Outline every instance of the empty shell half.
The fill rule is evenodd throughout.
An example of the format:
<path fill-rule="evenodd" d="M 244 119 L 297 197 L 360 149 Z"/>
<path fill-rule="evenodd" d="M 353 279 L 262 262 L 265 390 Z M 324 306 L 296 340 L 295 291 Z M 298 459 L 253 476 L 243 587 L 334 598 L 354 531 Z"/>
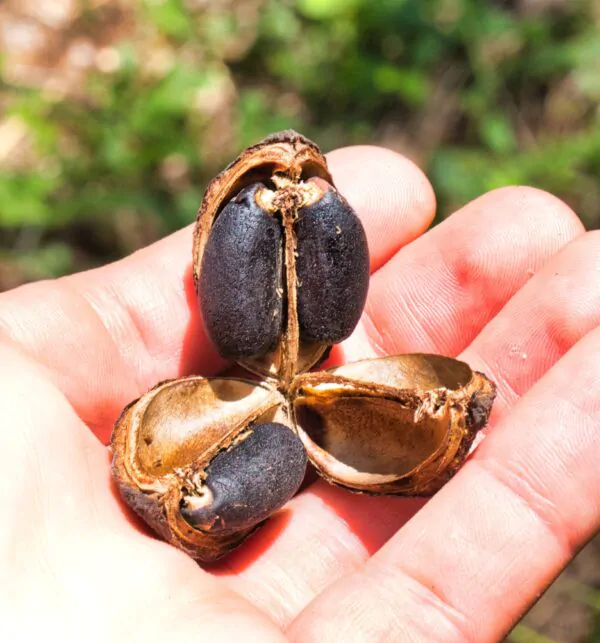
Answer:
<path fill-rule="evenodd" d="M 438 490 L 462 465 L 477 433 L 487 422 L 496 392 L 494 384 L 484 375 L 474 371 L 464 362 L 437 355 L 409 354 L 356 362 L 325 371 L 302 374 L 296 378 L 290 391 L 292 421 L 308 452 L 308 457 L 324 478 L 333 483 L 355 491 L 374 494 L 395 494 L 413 496 L 427 496 Z"/>

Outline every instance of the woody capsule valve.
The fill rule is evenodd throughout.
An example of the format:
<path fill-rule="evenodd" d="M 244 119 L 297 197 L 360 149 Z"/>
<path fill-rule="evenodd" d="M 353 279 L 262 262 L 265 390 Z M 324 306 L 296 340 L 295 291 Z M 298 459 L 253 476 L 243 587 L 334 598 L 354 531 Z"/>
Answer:
<path fill-rule="evenodd" d="M 477 433 L 486 425 L 497 389 L 488 378 L 457 359 L 438 355 L 407 354 L 360 361 L 322 371 L 310 370 L 325 358 L 329 348 L 349 335 L 359 321 L 367 293 L 369 260 L 365 234 L 357 216 L 336 189 L 318 147 L 297 133 L 288 131 L 273 135 L 247 150 L 209 185 L 199 212 L 194 241 L 194 275 L 204 324 L 218 351 L 258 375 L 259 379 L 190 376 L 161 383 L 125 408 L 112 433 L 113 475 L 123 498 L 159 535 L 200 561 L 214 561 L 238 546 L 296 493 L 302 481 L 308 459 L 327 482 L 358 493 L 427 496 L 433 494 L 461 468 Z"/>
<path fill-rule="evenodd" d="M 287 386 L 298 372 L 306 371 L 321 361 L 331 346 L 347 338 L 358 323 L 366 300 L 369 278 L 369 254 L 366 236 L 359 218 L 335 187 L 324 158 L 314 144 L 295 132 L 284 132 L 270 137 L 246 151 L 210 184 L 198 216 L 194 247 L 194 273 L 202 317 L 208 336 L 223 357 L 237 361 L 247 369 L 264 377 L 272 377 Z"/>
<path fill-rule="evenodd" d="M 284 400 L 279 392 L 261 383 L 234 379 L 191 376 L 161 383 L 126 408 L 117 422 L 113 434 L 113 475 L 123 498 L 158 534 L 196 558 L 205 561 L 215 560 L 235 547 L 294 494 L 302 481 L 306 466 L 306 453 L 301 441 L 290 428 Z"/>

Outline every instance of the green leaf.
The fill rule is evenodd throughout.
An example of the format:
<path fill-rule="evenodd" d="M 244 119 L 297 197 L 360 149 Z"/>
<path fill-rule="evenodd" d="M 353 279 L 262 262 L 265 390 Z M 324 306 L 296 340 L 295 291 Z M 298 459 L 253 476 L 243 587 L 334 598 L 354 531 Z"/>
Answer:
<path fill-rule="evenodd" d="M 360 3 L 360 0 L 297 0 L 297 8 L 300 13 L 306 17 L 315 20 L 330 20 L 344 14 L 352 13 Z"/>
<path fill-rule="evenodd" d="M 18 262 L 31 279 L 40 279 L 52 277 L 60 277 L 72 272 L 74 263 L 72 250 L 66 243 L 51 243 L 36 250 L 19 254 Z"/>
<path fill-rule="evenodd" d="M 23 225 L 35 225 L 50 226 L 53 222 L 53 212 L 48 202 L 49 197 L 56 186 L 57 180 L 51 177 L 46 177 L 33 173 L 31 174 L 8 174 L 0 175 L 0 225 L 7 227 L 19 227 Z"/>
<path fill-rule="evenodd" d="M 429 82 L 425 74 L 415 69 L 397 67 L 389 65 L 380 65 L 374 70 L 373 79 L 375 87 L 378 91 L 384 94 L 396 94 L 408 103 L 412 105 L 418 105 L 424 103 L 430 92 Z"/>
<path fill-rule="evenodd" d="M 263 92 L 256 90 L 246 90 L 240 98 L 238 109 L 238 138 L 240 142 L 240 147 L 245 147 L 256 142 L 272 132 L 290 128 L 299 129 L 297 119 L 291 116 L 286 116 L 273 110 L 268 98 Z"/>
<path fill-rule="evenodd" d="M 522 624 L 516 626 L 509 636 L 508 639 L 509 643 L 557 643 L 555 640 L 539 634 L 530 628 Z"/>
<path fill-rule="evenodd" d="M 184 9 L 180 0 L 145 0 L 144 4 L 149 18 L 156 26 L 164 34 L 183 41 L 194 36 L 194 27 L 188 12 Z"/>
<path fill-rule="evenodd" d="M 505 154 L 516 151 L 517 147 L 517 141 L 513 126 L 508 117 L 503 114 L 495 113 L 491 113 L 484 116 L 480 124 L 480 134 L 482 139 L 489 148 L 494 152 L 501 154 Z"/>

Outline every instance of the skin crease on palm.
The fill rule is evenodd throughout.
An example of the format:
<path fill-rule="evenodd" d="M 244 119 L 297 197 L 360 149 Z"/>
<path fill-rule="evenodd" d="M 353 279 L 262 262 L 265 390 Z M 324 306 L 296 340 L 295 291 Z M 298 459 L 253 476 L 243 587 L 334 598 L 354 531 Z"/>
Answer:
<path fill-rule="evenodd" d="M 123 406 L 161 380 L 193 372 L 208 375 L 225 368 L 204 337 L 194 300 L 190 263 L 192 236 L 189 228 L 110 266 L 52 282 L 32 284 L 0 295 L 0 320 L 3 426 L 3 483 L 0 487 L 0 641 L 30 641 L 57 635 L 63 641 L 231 641 L 386 641 L 483 642 L 500 640 L 600 526 L 600 355 L 600 236 L 585 232 L 574 212 L 553 196 L 527 187 L 506 188 L 484 195 L 428 232 L 436 206 L 431 186 L 415 165 L 388 150 L 367 147 L 338 150 L 328 156 L 337 185 L 365 222 L 372 259 L 372 280 L 363 319 L 352 337 L 333 353 L 336 362 L 392 353 L 425 351 L 458 356 L 497 381 L 500 390 L 486 435 L 459 474 L 431 500 L 359 497 L 317 481 L 303 490 L 266 527 L 222 563 L 204 568 L 149 533 L 120 501 L 111 480 L 106 445 L 113 423 Z"/>

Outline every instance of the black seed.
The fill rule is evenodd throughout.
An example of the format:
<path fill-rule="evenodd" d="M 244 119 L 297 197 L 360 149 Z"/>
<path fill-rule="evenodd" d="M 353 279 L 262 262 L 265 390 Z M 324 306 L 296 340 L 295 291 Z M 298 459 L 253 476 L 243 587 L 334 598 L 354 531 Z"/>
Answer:
<path fill-rule="evenodd" d="M 282 332 L 283 314 L 282 280 L 283 276 L 283 234 L 280 222 L 257 205 L 254 197 L 257 190 L 265 187 L 257 183 L 242 190 L 220 213 L 211 230 L 202 260 L 199 288 L 199 302 L 206 331 L 218 351 L 223 357 L 236 360 L 244 357 L 264 355 L 275 346 Z"/>
<path fill-rule="evenodd" d="M 316 203 L 301 210 L 296 226 L 298 255 L 296 263 L 298 282 L 298 313 L 302 340 L 332 344 L 340 342 L 351 334 L 359 320 L 366 300 L 369 278 L 369 254 L 365 232 L 356 214 L 337 192 L 331 189 Z"/>
<path fill-rule="evenodd" d="M 277 423 L 254 424 L 252 434 L 242 442 L 219 454 L 206 469 L 207 476 L 206 484 L 212 494 L 212 501 L 204 507 L 195 505 L 193 497 L 184 499 L 181 509 L 182 515 L 193 527 L 213 533 L 242 530 L 260 523 L 281 507 L 293 496 L 300 486 L 304 477 L 307 463 L 307 455 L 302 443 L 295 433 L 285 426 Z"/>

